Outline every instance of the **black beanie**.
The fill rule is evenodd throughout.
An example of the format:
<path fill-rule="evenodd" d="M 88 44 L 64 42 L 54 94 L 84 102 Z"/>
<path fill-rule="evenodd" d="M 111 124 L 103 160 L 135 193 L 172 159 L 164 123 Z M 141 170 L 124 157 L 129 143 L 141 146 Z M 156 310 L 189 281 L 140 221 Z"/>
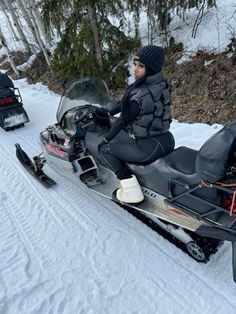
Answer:
<path fill-rule="evenodd" d="M 164 64 L 165 57 L 164 53 L 164 49 L 162 47 L 158 46 L 151 45 L 147 45 L 140 49 L 140 51 L 135 55 L 140 59 L 138 60 L 150 69 L 155 73 L 161 72 L 162 68 Z"/>

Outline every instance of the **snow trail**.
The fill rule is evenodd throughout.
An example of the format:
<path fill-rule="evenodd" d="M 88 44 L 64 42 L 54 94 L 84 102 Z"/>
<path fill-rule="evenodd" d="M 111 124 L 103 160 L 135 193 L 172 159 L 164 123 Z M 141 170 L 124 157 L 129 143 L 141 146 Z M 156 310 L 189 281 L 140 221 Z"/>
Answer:
<path fill-rule="evenodd" d="M 232 280 L 231 265 L 231 248 L 229 243 L 225 243 L 207 265 L 196 262 L 162 237 L 150 229 L 115 203 L 96 194 L 81 184 L 75 185 L 46 166 L 44 171 L 57 182 L 56 186 L 50 189 L 45 188 L 25 171 L 15 156 L 15 143 L 19 143 L 31 157 L 41 152 L 40 147 L 37 143 L 39 132 L 49 124 L 54 122 L 58 97 L 48 92 L 46 88 L 36 89 L 26 85 L 23 81 L 22 95 L 25 107 L 32 121 L 24 127 L 10 132 L 0 131 L 0 234 L 1 238 L 0 245 L 0 313 L 8 314 L 75 313 L 187 313 L 198 314 L 225 313 L 234 314 L 236 305 L 235 294 L 235 285 Z M 217 131 L 218 127 L 214 128 L 204 125 L 188 125 L 175 122 L 172 127 L 187 147 L 192 145 L 188 138 L 196 138 L 194 145 L 199 145 L 204 140 L 201 135 L 205 132 L 205 138 Z"/>

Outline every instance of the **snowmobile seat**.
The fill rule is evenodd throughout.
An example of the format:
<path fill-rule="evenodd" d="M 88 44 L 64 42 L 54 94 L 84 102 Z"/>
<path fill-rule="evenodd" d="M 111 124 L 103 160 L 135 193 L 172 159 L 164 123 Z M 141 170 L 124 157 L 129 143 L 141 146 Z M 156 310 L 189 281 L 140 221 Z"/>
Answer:
<path fill-rule="evenodd" d="M 0 99 L 4 99 L 10 97 L 11 97 L 17 102 L 16 97 L 14 92 L 15 88 L 12 81 L 11 80 L 6 74 L 2 73 L 0 73 Z"/>
<path fill-rule="evenodd" d="M 198 151 L 183 146 L 176 149 L 169 154 L 144 167 L 130 164 L 129 165 L 133 172 L 138 176 L 140 183 L 147 188 L 160 194 L 170 199 L 181 194 L 189 191 L 194 188 L 199 186 L 201 180 L 195 169 L 195 163 L 198 155 Z M 199 214 L 203 214 L 211 210 L 214 210 L 214 206 L 204 204 L 200 199 L 204 199 L 214 204 L 220 204 L 221 197 L 216 189 L 209 189 L 204 187 L 199 188 L 195 191 L 184 195 L 178 200 L 179 204 L 190 208 L 194 210 Z M 213 220 L 217 220 L 221 217 L 222 213 L 217 212 L 210 215 Z M 191 194 L 200 198 L 198 199 L 200 200 L 192 198 Z"/>
<path fill-rule="evenodd" d="M 137 172 L 143 172 L 154 173 L 159 176 L 165 177 L 167 181 L 168 180 L 173 179 L 179 181 L 184 184 L 191 185 L 200 181 L 200 180 L 196 173 L 195 168 L 195 162 L 197 157 L 198 151 L 183 146 L 174 150 L 170 153 L 158 159 L 154 162 L 150 164 L 143 167 L 141 166 L 128 164 L 131 168 L 137 170 Z"/>
<path fill-rule="evenodd" d="M 0 86 L 0 99 L 4 99 L 10 97 L 14 97 L 15 99 L 15 95 L 13 91 L 14 90 L 12 90 L 9 88 L 1 88 Z"/>
<path fill-rule="evenodd" d="M 154 164 L 155 167 L 162 168 L 168 178 L 173 178 L 173 177 L 181 179 L 186 182 L 186 177 L 191 178 L 190 181 L 191 183 L 193 177 L 196 176 L 195 165 L 196 158 L 198 153 L 198 151 L 183 146 L 176 149 L 169 154 L 158 159 Z"/>
<path fill-rule="evenodd" d="M 13 82 L 11 80 L 6 74 L 2 73 L 0 73 L 0 88 L 14 88 Z"/>
<path fill-rule="evenodd" d="M 218 181 L 224 180 L 225 175 L 235 159 L 234 155 L 236 151 L 236 119 L 230 123 L 224 126 L 221 130 L 216 133 L 205 142 L 201 148 L 196 159 L 196 170 L 200 178 L 208 182 L 215 183 Z"/>

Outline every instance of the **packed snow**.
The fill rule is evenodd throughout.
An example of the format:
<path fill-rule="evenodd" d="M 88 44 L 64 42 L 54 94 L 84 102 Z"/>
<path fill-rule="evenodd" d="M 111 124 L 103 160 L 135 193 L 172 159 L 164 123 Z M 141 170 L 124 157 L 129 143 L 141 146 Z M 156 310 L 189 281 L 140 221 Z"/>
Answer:
<path fill-rule="evenodd" d="M 41 84 L 29 85 L 23 80 L 14 81 L 15 86 L 19 87 L 30 122 L 23 128 L 8 132 L 0 130 L 0 297 L 0 314 L 150 314 L 156 313 L 179 314 L 234 314 L 236 306 L 235 290 L 236 286 L 232 279 L 231 254 L 231 243 L 225 242 L 207 264 L 198 263 L 116 204 L 95 194 L 81 184 L 79 188 L 46 166 L 44 171 L 57 182 L 56 186 L 50 189 L 45 188 L 25 171 L 15 156 L 15 143 L 19 143 L 31 158 L 41 152 L 38 142 L 39 132 L 49 125 L 55 123 L 56 112 L 60 97 Z M 177 40 L 183 41 L 186 49 L 191 51 L 206 46 L 220 51 L 228 45 L 231 34 L 236 31 L 235 0 L 217 1 L 218 9 L 205 14 L 195 39 L 191 38 L 191 31 L 184 26 L 193 25 L 197 12 L 189 12 L 188 18 L 183 24 L 177 17 L 171 21 L 170 27 L 176 30 Z M 187 146 L 197 150 L 213 134 L 221 129 L 222 125 L 190 124 L 173 121 L 171 127 L 177 146 Z M 17 49 L 20 45 L 7 36 L 9 29 L 4 22 L 5 18 L 1 15 L 1 27 L 8 42 L 12 42 L 12 50 Z M 146 22 L 142 15 L 141 24 L 141 32 L 143 44 L 147 43 Z M 2 47 L 0 53 L 5 53 Z"/>
<path fill-rule="evenodd" d="M 49 125 L 54 123 L 58 104 L 60 98 L 40 83 L 33 85 L 28 85 L 25 80 L 18 80 L 13 83 L 20 89 L 26 111 L 31 121 L 23 128 L 8 132 L 0 130 L 0 242 L 0 313 L 7 314 L 86 313 L 175 313 L 188 314 L 203 313 L 207 314 L 220 313 L 234 314 L 236 305 L 235 291 L 236 287 L 232 279 L 231 258 L 231 245 L 226 241 L 207 264 L 198 263 L 116 204 L 95 194 L 82 185 L 78 188 L 48 167 L 44 169 L 58 184 L 49 190 L 42 186 L 24 170 L 16 158 L 14 144 L 19 143 L 31 157 L 41 152 L 38 143 L 39 132 Z M 189 124 L 173 121 L 171 129 L 176 139 L 176 147 L 182 145 L 198 149 L 204 141 L 221 128 L 221 125 Z"/>

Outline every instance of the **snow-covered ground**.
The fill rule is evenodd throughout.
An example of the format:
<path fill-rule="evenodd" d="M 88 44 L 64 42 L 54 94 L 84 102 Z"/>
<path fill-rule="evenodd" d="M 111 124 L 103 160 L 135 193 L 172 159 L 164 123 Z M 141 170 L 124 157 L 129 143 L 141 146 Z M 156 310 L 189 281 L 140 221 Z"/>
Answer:
<path fill-rule="evenodd" d="M 58 183 L 54 188 L 45 189 L 22 168 L 15 156 L 15 142 L 20 143 L 31 157 L 39 153 L 40 148 L 37 142 L 39 132 L 48 125 L 54 123 L 59 97 L 40 84 L 29 85 L 23 80 L 13 82 L 21 91 L 25 108 L 31 120 L 24 128 L 6 133 L 0 128 L 0 310 L 0 314 L 77 314 L 100 313 L 123 314 L 132 313 L 203 314 L 234 314 L 236 306 L 235 290 L 236 286 L 232 279 L 231 258 L 231 246 L 226 241 L 207 264 L 200 264 L 196 262 L 162 237 L 151 230 L 113 202 L 91 193 L 84 185 L 78 188 L 49 168 L 45 171 Z M 176 146 L 184 145 L 198 149 L 206 139 L 220 129 L 221 125 L 186 124 L 173 121 L 172 131 L 176 139 Z"/>
<path fill-rule="evenodd" d="M 111 201 L 91 193 L 84 186 L 76 187 L 48 167 L 44 170 L 58 183 L 53 189 L 45 189 L 22 168 L 15 156 L 15 143 L 20 143 L 31 157 L 39 153 L 38 136 L 40 131 L 50 124 L 54 123 L 59 100 L 59 96 L 51 92 L 43 84 L 28 85 L 25 80 L 18 80 L 13 83 L 20 88 L 25 108 L 31 121 L 23 128 L 6 133 L 0 128 L 0 314 L 147 314 L 161 313 L 168 314 L 234 314 L 236 310 L 235 285 L 232 278 L 231 257 L 231 246 L 226 241 L 207 264 L 199 264 Z M 206 14 L 199 28 L 195 39 L 191 38 L 191 29 L 179 27 L 183 24 L 177 18 L 172 20 L 171 27 L 176 30 L 176 38 L 184 42 L 186 49 L 191 50 L 207 46 L 211 49 L 221 50 L 227 46 L 231 32 L 235 32 L 236 25 L 235 12 L 235 0 L 217 0 L 218 9 Z M 182 145 L 198 149 L 208 138 L 222 127 L 221 125 L 191 124 L 180 123 L 173 121 L 171 128 L 176 140 L 176 147 Z M 12 39 L 0 11 L 1 27 L 9 43 Z M 141 23 L 142 42 L 146 44 L 146 21 L 142 16 Z M 190 12 L 186 25 L 193 25 L 196 12 Z M 12 50 L 19 48 L 19 43 L 12 42 Z M 1 49 L 0 54 L 5 52 Z"/>

